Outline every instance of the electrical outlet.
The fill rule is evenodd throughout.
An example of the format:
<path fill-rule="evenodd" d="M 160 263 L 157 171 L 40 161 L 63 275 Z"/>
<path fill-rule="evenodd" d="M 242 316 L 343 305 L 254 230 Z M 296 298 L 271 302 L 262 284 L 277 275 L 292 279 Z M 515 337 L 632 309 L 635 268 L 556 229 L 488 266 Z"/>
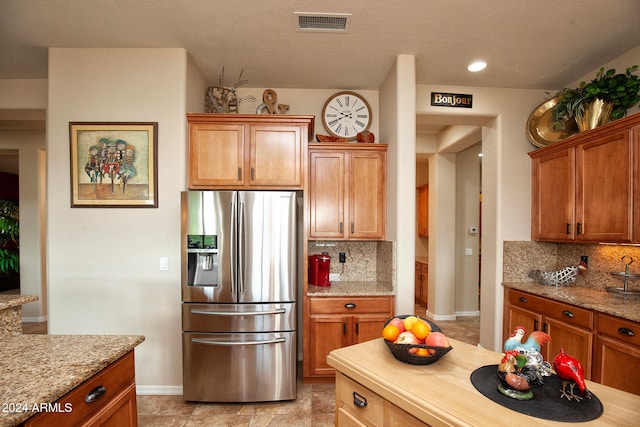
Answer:
<path fill-rule="evenodd" d="M 342 263 L 346 263 L 346 254 L 344 252 L 340 252 L 339 255 L 339 262 Z"/>

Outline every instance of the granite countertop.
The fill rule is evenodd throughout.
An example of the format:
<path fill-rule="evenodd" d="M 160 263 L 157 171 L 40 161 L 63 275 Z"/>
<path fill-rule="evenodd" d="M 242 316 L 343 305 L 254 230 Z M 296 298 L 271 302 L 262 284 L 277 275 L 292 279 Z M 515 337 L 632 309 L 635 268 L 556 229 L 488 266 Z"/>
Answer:
<path fill-rule="evenodd" d="M 394 296 L 395 292 L 391 282 L 381 281 L 332 281 L 331 286 L 323 287 L 309 285 L 307 291 L 307 296 L 314 297 L 347 296 Z"/>
<path fill-rule="evenodd" d="M 504 282 L 503 286 L 509 288 L 515 289 L 574 305 L 615 316 L 640 323 L 640 300 L 615 297 L 603 290 L 588 288 L 565 286 L 548 286 L 533 282 Z"/>
<path fill-rule="evenodd" d="M 0 310 L 2 310 L 14 307 L 20 306 L 24 304 L 38 300 L 38 297 L 34 295 L 6 295 L 2 294 L 4 295 L 0 295 Z"/>
<path fill-rule="evenodd" d="M 416 257 L 415 260 L 417 262 L 425 264 L 428 264 L 428 257 Z"/>
<path fill-rule="evenodd" d="M 0 340 L 0 404 L 24 404 L 28 407 L 42 403 L 52 403 L 132 350 L 145 340 L 143 336 L 87 335 L 15 335 Z M 31 412 L 16 412 L 0 408 L 0 425 L 17 425 L 35 414 Z"/>

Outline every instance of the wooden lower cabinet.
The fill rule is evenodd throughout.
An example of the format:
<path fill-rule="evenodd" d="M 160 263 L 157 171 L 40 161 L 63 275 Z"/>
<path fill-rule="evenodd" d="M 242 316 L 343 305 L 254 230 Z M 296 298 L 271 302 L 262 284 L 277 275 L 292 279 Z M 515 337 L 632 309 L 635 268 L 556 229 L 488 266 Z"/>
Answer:
<path fill-rule="evenodd" d="M 428 264 L 421 262 L 415 262 L 415 301 L 427 307 L 428 307 Z"/>
<path fill-rule="evenodd" d="M 319 378 L 326 378 L 332 380 L 335 374 L 335 370 L 327 364 L 326 358 L 331 351 L 335 349 L 381 337 L 384 324 L 393 314 L 393 296 L 383 296 L 381 297 L 327 297 L 309 298 L 308 325 L 307 336 L 305 340 L 304 371 L 305 380 L 311 380 Z"/>
<path fill-rule="evenodd" d="M 640 324 L 630 321 L 599 313 L 597 317 L 596 337 L 594 351 L 594 362 L 592 379 L 602 384 L 636 394 L 640 395 L 640 370 L 636 368 L 640 366 Z"/>
<path fill-rule="evenodd" d="M 336 373 L 336 426 L 342 427 L 363 426 L 408 427 L 423 427 L 427 425 L 402 409 L 389 402 L 370 390 L 341 373 Z"/>
<path fill-rule="evenodd" d="M 505 296 L 504 327 L 503 333 L 505 341 L 516 326 L 523 326 L 529 332 L 533 330 L 543 330 L 550 335 L 551 341 L 543 346 L 542 353 L 545 359 L 551 362 L 561 349 L 579 360 L 583 364 L 585 378 L 618 389 L 640 395 L 640 370 L 633 368 L 640 365 L 640 323 L 564 303 L 513 289 L 506 289 Z"/>
<path fill-rule="evenodd" d="M 518 325 L 526 329 L 525 341 L 532 331 L 537 330 L 546 332 L 551 337 L 550 341 L 542 347 L 541 352 L 545 360 L 552 361 L 562 348 L 567 353 L 581 361 L 584 369 L 586 379 L 591 379 L 593 336 L 593 314 L 590 310 L 530 294 L 517 290 L 509 289 L 505 296 L 505 309 L 503 334 L 505 341 Z"/>
<path fill-rule="evenodd" d="M 29 419 L 24 423 L 24 427 L 77 426 L 128 427 L 137 425 L 136 393 L 133 350 L 120 359 L 71 391 L 54 403 L 54 407 L 61 408 L 56 412 L 44 412 Z M 88 403 L 89 396 L 93 396 L 96 399 Z"/>

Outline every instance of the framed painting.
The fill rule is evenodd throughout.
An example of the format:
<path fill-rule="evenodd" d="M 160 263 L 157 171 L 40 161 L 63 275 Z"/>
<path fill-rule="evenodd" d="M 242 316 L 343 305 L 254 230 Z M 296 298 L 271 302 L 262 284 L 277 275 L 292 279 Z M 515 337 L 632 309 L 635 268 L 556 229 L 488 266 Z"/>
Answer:
<path fill-rule="evenodd" d="M 71 207 L 145 207 L 158 208 L 157 177 L 157 152 L 158 122 L 138 123 L 92 122 L 69 122 L 70 140 L 71 172 Z"/>

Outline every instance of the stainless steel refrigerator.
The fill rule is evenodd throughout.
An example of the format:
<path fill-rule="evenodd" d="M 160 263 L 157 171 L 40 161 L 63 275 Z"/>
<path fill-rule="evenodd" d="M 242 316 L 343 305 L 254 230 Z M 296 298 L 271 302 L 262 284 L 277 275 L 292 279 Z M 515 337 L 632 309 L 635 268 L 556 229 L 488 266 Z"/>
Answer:
<path fill-rule="evenodd" d="M 296 398 L 296 302 L 300 240 L 297 226 L 301 211 L 300 193 L 267 191 L 189 191 L 182 193 L 182 314 L 183 340 L 183 398 L 188 401 L 221 402 L 248 402 L 290 400 Z"/>

